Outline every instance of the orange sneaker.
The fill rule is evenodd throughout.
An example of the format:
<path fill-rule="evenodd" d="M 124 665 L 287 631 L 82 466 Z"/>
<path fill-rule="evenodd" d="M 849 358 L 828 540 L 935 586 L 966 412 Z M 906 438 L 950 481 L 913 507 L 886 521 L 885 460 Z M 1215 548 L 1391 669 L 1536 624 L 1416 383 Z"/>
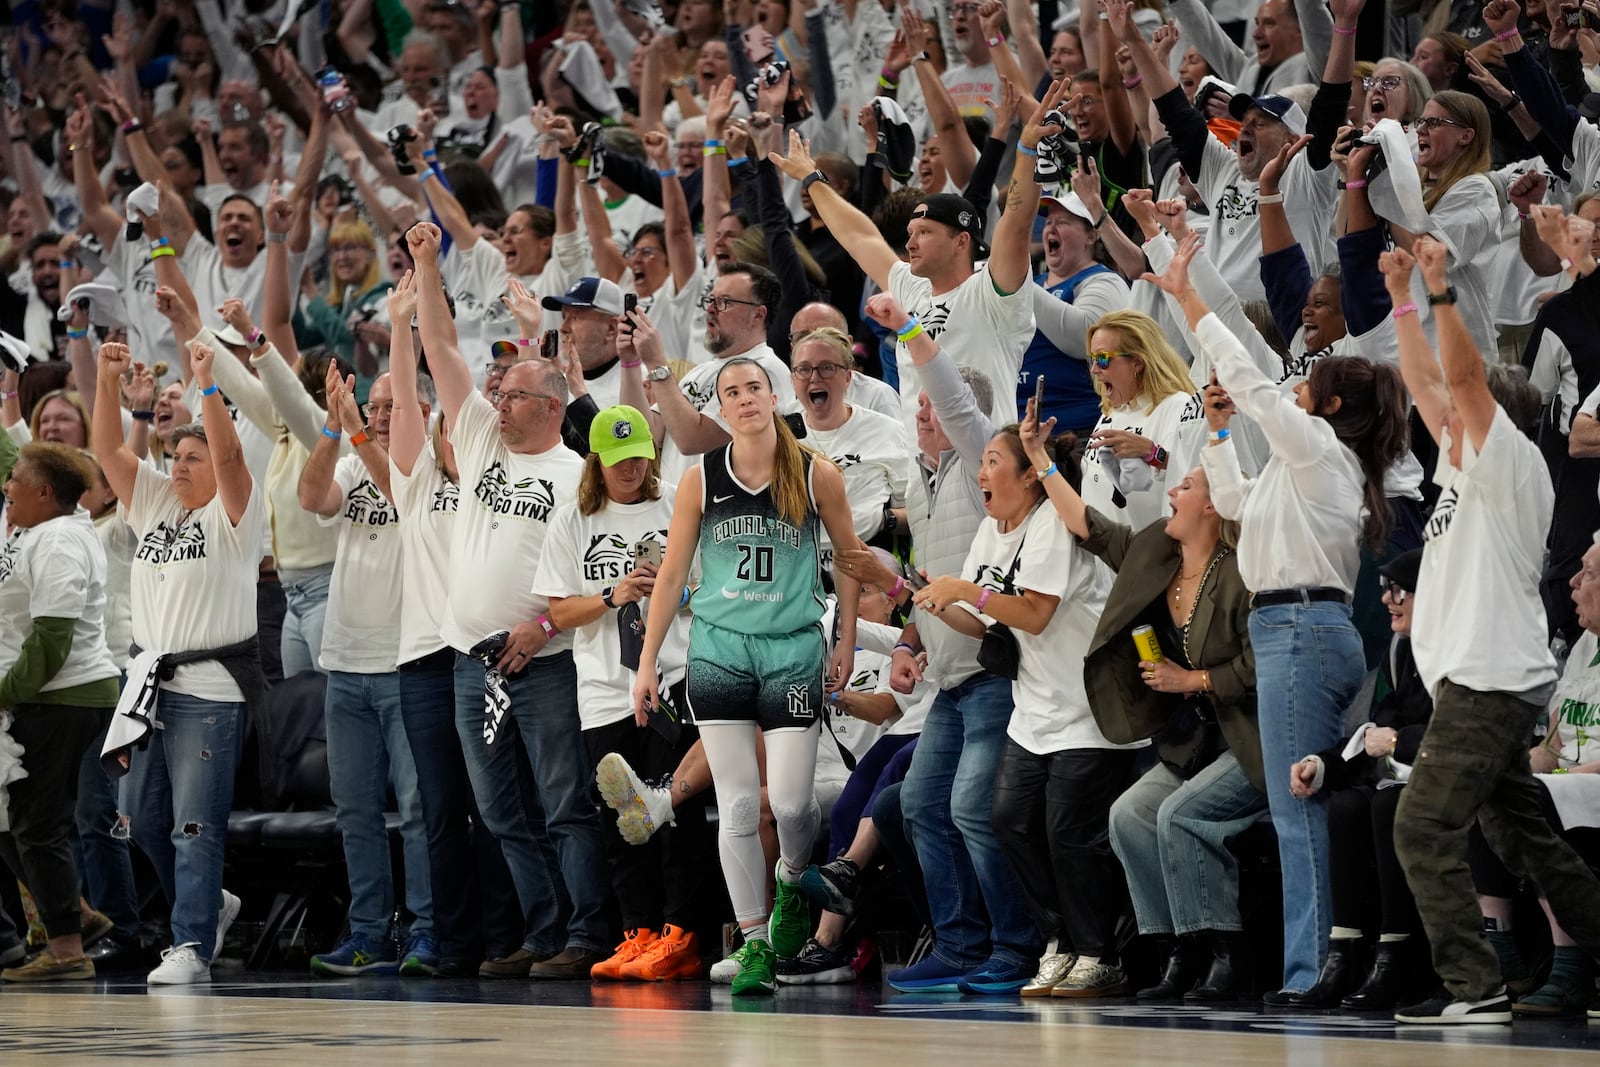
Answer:
<path fill-rule="evenodd" d="M 625 979 L 648 981 L 664 981 L 701 978 L 702 968 L 696 935 L 668 923 L 661 934 L 637 959 L 623 966 L 621 976 Z"/>
<path fill-rule="evenodd" d="M 624 941 L 618 945 L 612 957 L 594 965 L 590 972 L 592 979 L 599 980 L 619 981 L 628 976 L 622 972 L 625 967 L 650 951 L 652 946 L 661 939 L 654 931 L 646 927 L 626 932 Z"/>

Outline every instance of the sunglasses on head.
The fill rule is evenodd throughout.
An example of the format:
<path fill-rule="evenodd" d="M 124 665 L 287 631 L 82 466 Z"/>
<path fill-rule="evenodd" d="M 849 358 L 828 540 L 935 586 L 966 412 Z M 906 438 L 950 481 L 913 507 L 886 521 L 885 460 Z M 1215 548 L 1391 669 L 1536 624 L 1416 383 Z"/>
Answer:
<path fill-rule="evenodd" d="M 1133 358 L 1135 354 L 1127 352 L 1108 351 L 1092 352 L 1089 357 L 1095 366 L 1101 369 L 1108 369 L 1114 358 Z"/>

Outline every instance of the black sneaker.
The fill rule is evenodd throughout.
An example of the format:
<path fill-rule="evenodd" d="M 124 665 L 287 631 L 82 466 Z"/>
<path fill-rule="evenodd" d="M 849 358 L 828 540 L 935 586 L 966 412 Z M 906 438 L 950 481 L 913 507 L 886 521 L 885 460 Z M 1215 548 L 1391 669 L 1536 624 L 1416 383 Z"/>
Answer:
<path fill-rule="evenodd" d="M 829 984 L 849 984 L 855 981 L 856 976 L 851 957 L 828 948 L 813 937 L 808 939 L 796 957 L 779 959 L 776 968 L 777 979 L 782 984 L 796 985 Z"/>
<path fill-rule="evenodd" d="M 800 891 L 814 903 L 827 910 L 848 917 L 855 911 L 854 899 L 858 890 L 860 871 L 854 861 L 841 857 L 820 868 L 812 864 L 802 873 L 799 883 Z"/>
<path fill-rule="evenodd" d="M 1437 1025 L 1462 1025 L 1507 1024 L 1512 1022 L 1511 1001 L 1501 987 L 1482 1000 L 1473 1002 L 1458 1000 L 1443 992 L 1425 1001 L 1400 1009 L 1394 1016 L 1396 1022 L 1408 1024 Z"/>

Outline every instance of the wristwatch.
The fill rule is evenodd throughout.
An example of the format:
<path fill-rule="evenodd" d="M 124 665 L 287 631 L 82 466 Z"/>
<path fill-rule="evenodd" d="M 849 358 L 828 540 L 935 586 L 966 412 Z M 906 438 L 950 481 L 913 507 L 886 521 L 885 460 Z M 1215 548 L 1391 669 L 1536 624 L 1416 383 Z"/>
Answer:
<path fill-rule="evenodd" d="M 601 598 L 604 605 L 607 609 L 615 609 L 617 606 L 613 599 L 615 588 L 614 586 L 607 586 L 601 592 Z"/>
<path fill-rule="evenodd" d="M 672 377 L 672 372 L 670 366 L 663 365 L 652 369 L 645 377 L 649 381 L 658 382 L 666 380 Z"/>
<path fill-rule="evenodd" d="M 828 180 L 828 176 L 819 170 L 815 170 L 800 180 L 800 190 L 802 193 L 809 189 L 819 181 L 824 185 L 832 185 L 833 183 Z"/>
<path fill-rule="evenodd" d="M 1457 292 L 1455 286 L 1449 286 L 1444 293 L 1438 294 L 1429 293 L 1427 300 L 1429 306 L 1454 305 L 1457 301 Z"/>

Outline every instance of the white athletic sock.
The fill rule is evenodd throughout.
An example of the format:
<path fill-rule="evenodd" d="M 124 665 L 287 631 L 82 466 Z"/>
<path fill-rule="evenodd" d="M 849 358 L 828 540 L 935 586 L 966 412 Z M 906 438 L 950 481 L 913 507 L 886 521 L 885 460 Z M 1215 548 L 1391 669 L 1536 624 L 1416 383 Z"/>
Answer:
<path fill-rule="evenodd" d="M 1330 935 L 1330 940 L 1338 941 L 1343 940 L 1359 940 L 1362 936 L 1362 931 L 1358 929 L 1338 926 L 1334 926 L 1331 930 Z"/>

